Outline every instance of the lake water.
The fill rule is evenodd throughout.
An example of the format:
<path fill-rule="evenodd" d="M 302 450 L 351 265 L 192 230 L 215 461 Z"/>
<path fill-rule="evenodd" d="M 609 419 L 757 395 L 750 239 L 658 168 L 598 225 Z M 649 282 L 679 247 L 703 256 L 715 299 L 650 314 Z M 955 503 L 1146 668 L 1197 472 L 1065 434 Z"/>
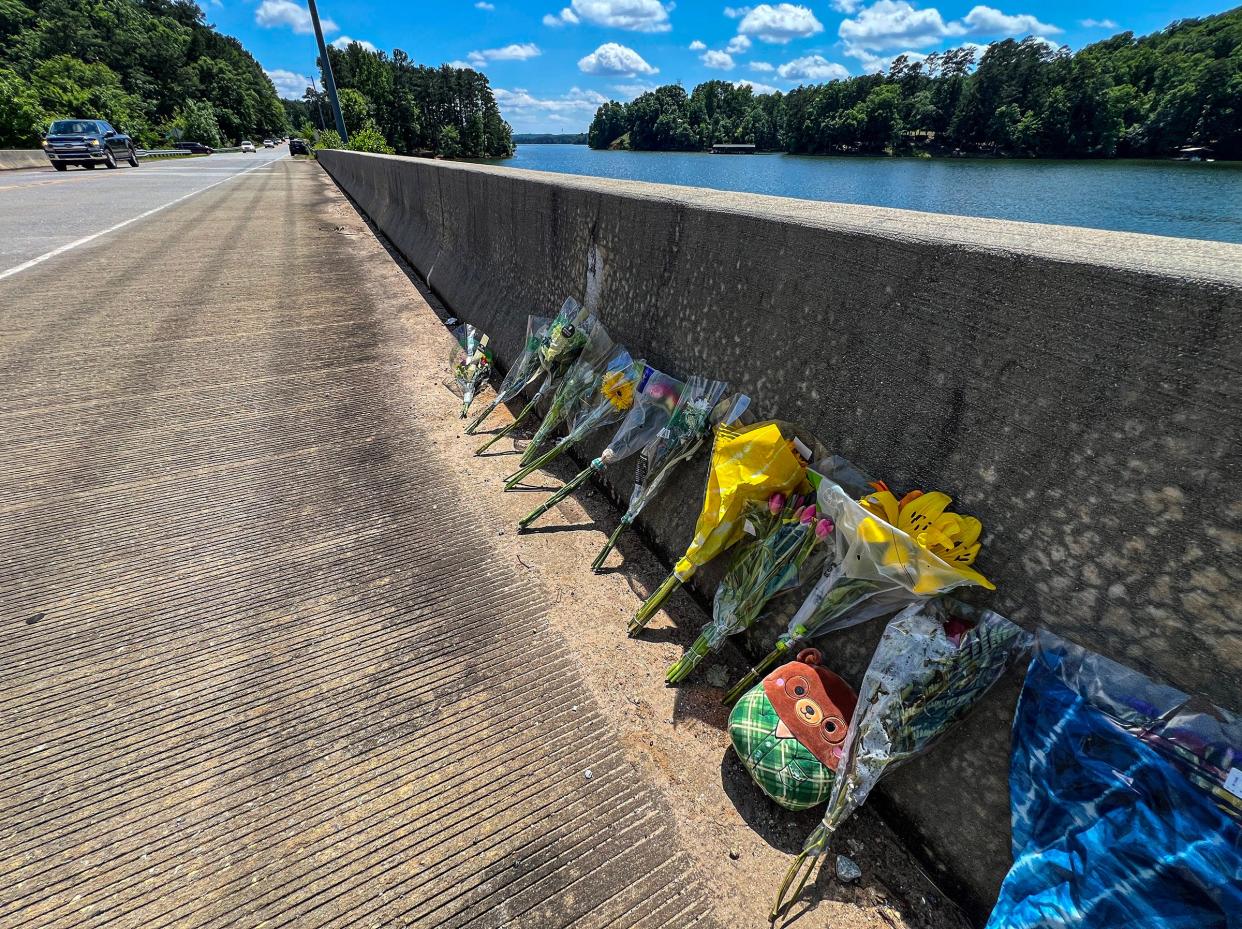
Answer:
<path fill-rule="evenodd" d="M 879 158 L 768 154 L 733 156 L 686 153 L 594 151 L 580 145 L 519 144 L 515 157 L 490 163 L 529 169 L 945 213 L 1049 223 L 1242 243 L 1242 163 L 1203 163 L 1127 160 L 1091 161 Z"/>

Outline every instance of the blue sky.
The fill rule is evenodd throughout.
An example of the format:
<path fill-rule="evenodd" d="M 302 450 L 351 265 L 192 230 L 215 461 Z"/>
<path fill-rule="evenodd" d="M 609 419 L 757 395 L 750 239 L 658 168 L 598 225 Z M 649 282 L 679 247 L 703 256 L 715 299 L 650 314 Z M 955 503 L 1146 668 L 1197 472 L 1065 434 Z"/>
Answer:
<path fill-rule="evenodd" d="M 708 78 L 750 82 L 759 90 L 780 89 L 881 69 L 902 52 L 925 53 L 970 43 L 984 44 L 1010 36 L 1036 35 L 1074 49 L 1127 29 L 1141 34 L 1161 29 L 1174 19 L 1209 15 L 1232 7 L 1203 0 L 1002 0 L 924 3 L 913 0 L 800 0 L 731 6 L 719 0 L 445 0 L 430 4 L 393 0 L 318 0 L 328 41 L 358 40 L 389 52 L 399 47 L 420 64 L 465 63 L 488 75 L 505 116 L 517 131 L 584 131 L 599 103 L 607 99 L 626 100 L 659 83 L 681 82 L 689 89 Z M 209 21 L 225 33 L 237 36 L 268 71 L 282 96 L 299 96 L 314 68 L 316 49 L 305 4 L 294 0 L 202 0 Z"/>

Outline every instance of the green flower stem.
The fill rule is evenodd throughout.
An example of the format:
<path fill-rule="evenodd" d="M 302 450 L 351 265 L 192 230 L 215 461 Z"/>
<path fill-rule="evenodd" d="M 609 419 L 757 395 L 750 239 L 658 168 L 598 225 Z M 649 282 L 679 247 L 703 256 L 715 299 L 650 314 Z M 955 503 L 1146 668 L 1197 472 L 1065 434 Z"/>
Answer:
<path fill-rule="evenodd" d="M 710 639 L 705 631 L 696 640 L 687 652 L 666 671 L 666 684 L 672 685 L 680 683 L 688 677 L 698 665 L 712 650 Z"/>
<path fill-rule="evenodd" d="M 769 915 L 769 924 L 773 926 L 787 905 L 786 897 L 794 881 L 807 863 L 809 858 L 810 863 L 794 894 L 789 898 L 788 903 L 797 898 L 815 868 L 816 859 L 810 856 L 805 849 L 795 860 L 788 870 L 782 883 L 772 909 Z"/>
<path fill-rule="evenodd" d="M 629 621 L 627 631 L 629 636 L 635 636 L 641 631 L 672 593 L 681 586 L 682 582 L 675 574 L 670 574 L 660 586 L 642 605 L 633 618 Z"/>
<path fill-rule="evenodd" d="M 496 409 L 500 402 L 499 399 L 495 399 L 487 404 L 484 408 L 467 426 L 464 431 L 467 434 L 473 435 L 485 419 Z"/>
<path fill-rule="evenodd" d="M 753 686 L 760 681 L 767 672 L 787 653 L 791 650 L 792 646 L 786 637 L 782 637 L 773 649 L 758 665 L 753 668 L 736 684 L 727 692 L 722 702 L 726 705 L 732 705 Z"/>
<path fill-rule="evenodd" d="M 512 433 L 521 422 L 532 412 L 537 401 L 539 401 L 537 396 L 529 402 L 512 422 L 494 435 L 486 442 L 475 451 L 474 455 L 479 455 L 501 438 Z"/>
<path fill-rule="evenodd" d="M 549 463 L 558 457 L 568 448 L 570 443 L 563 440 L 527 465 L 505 479 L 505 490 L 510 490 L 531 473 Z"/>
<path fill-rule="evenodd" d="M 519 528 L 526 529 L 532 523 L 584 483 L 597 469 L 593 464 L 584 469 L 533 510 L 519 522 Z"/>
<path fill-rule="evenodd" d="M 616 545 L 622 532 L 629 526 L 631 521 L 627 519 L 628 513 L 626 517 L 624 515 L 592 563 L 592 570 L 597 573 L 601 571 L 607 558 Z"/>

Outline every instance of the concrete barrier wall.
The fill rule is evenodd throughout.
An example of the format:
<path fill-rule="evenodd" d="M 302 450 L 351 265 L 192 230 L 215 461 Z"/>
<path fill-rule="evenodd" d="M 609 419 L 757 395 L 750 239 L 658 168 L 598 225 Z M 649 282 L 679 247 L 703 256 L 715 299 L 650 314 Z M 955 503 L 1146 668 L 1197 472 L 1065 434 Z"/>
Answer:
<path fill-rule="evenodd" d="M 8 150 L 0 149 L 0 171 L 16 169 L 45 167 L 51 170 L 51 165 L 42 149 L 28 150 Z"/>
<path fill-rule="evenodd" d="M 943 488 L 986 525 L 986 547 L 978 565 L 1000 585 L 989 604 L 1030 628 L 1038 625 L 1236 710 L 1241 677 L 1242 507 L 1239 479 L 1242 246 L 929 214 L 344 152 L 320 152 L 320 162 L 459 316 L 488 330 L 504 362 L 511 361 L 529 312 L 551 313 L 567 294 L 584 299 L 590 254 L 599 312 L 615 338 L 664 371 L 719 377 L 754 396 L 759 413 L 802 422 L 828 445 L 898 487 Z M 977 918 L 987 912 L 1009 861 L 1007 774 L 1010 721 L 1019 681 L 1016 673 L 933 756 L 895 773 L 878 799 L 886 815 Z M 689 540 L 701 496 L 703 464 L 698 462 L 647 512 L 644 532 L 670 562 Z M 827 640 L 832 664 L 857 682 L 883 625 L 876 622 Z M 610 478 L 612 493 L 624 497 L 632 472 L 620 467 Z"/>

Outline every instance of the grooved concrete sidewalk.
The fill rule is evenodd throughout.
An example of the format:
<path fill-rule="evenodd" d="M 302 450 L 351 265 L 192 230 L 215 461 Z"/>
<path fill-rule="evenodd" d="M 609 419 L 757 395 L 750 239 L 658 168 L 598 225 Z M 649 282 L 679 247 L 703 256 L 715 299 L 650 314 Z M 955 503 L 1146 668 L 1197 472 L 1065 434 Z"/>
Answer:
<path fill-rule="evenodd" d="M 315 165 L 286 160 L 228 183 L 0 283 L 0 623 L 0 848 L 0 926 L 37 927 L 424 926 L 678 928 L 710 924 L 711 915 L 654 790 L 637 775 L 592 705 L 562 640 L 545 625 L 538 589 L 494 554 L 495 528 L 486 520 L 486 492 L 467 502 L 445 493 L 450 465 L 427 439 L 390 374 L 402 350 L 390 319 L 420 297 L 410 284 L 394 293 L 391 261 L 375 240 L 337 227 L 344 201 Z"/>

